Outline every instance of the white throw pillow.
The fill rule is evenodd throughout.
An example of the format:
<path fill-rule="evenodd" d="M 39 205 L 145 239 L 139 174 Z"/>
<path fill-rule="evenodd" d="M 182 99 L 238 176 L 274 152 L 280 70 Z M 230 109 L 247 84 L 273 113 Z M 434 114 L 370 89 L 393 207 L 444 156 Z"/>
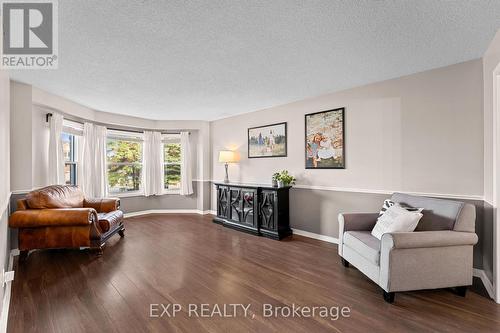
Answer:
<path fill-rule="evenodd" d="M 384 233 L 397 232 L 410 232 L 414 231 L 423 215 L 420 211 L 409 211 L 398 204 L 395 204 L 387 209 L 384 214 L 379 217 L 371 233 L 376 238 L 380 239 Z"/>

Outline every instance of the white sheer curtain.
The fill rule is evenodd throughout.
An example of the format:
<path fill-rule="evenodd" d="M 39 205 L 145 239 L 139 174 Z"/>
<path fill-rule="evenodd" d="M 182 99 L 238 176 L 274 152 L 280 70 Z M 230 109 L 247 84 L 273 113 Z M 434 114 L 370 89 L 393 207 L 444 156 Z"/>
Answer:
<path fill-rule="evenodd" d="M 161 132 L 144 131 L 144 138 L 143 173 L 144 192 L 145 196 L 158 195 L 162 194 L 164 187 L 164 173 L 163 169 L 164 159 L 162 137 Z"/>
<path fill-rule="evenodd" d="M 107 196 L 106 159 L 106 139 L 107 131 L 106 127 L 95 125 L 91 123 L 85 123 L 83 133 L 82 172 L 83 178 L 81 182 L 83 191 L 86 196 L 92 198 L 101 198 Z"/>
<path fill-rule="evenodd" d="M 182 131 L 180 134 L 181 146 L 181 174 L 180 195 L 189 195 L 193 194 L 192 180 L 191 161 L 191 152 L 189 138 L 189 132 Z"/>
<path fill-rule="evenodd" d="M 62 143 L 63 119 L 63 115 L 54 112 L 50 118 L 50 127 L 49 150 L 49 179 L 50 185 L 60 185 L 65 184 L 64 171 L 64 160 Z"/>

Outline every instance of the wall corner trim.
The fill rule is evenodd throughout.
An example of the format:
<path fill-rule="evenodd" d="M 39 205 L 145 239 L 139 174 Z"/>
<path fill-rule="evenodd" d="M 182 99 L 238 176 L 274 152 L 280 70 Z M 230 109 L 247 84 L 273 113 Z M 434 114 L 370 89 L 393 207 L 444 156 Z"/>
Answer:
<path fill-rule="evenodd" d="M 492 281 L 490 281 L 486 274 L 484 270 L 474 268 L 473 271 L 473 276 L 480 278 L 488 294 L 491 299 L 495 300 L 495 294 Z"/>
<path fill-rule="evenodd" d="M 11 292 L 12 280 L 6 283 L 4 296 L 2 302 L 2 311 L 0 315 L 0 333 L 4 333 L 7 331 L 8 317 L 10 304 Z M 10 251 L 10 253 L 8 266 L 8 270 L 11 271 L 13 270 L 13 264 L 15 256 L 19 255 L 19 249 L 14 249 Z"/>

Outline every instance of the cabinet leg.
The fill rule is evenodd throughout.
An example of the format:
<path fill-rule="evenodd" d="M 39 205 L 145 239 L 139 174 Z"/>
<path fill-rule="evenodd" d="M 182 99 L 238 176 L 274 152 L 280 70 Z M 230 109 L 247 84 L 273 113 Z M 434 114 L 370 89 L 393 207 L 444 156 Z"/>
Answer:
<path fill-rule="evenodd" d="M 103 248 L 102 246 L 98 246 L 100 247 L 91 248 L 91 252 L 97 256 L 99 257 L 102 256 L 103 252 Z"/>

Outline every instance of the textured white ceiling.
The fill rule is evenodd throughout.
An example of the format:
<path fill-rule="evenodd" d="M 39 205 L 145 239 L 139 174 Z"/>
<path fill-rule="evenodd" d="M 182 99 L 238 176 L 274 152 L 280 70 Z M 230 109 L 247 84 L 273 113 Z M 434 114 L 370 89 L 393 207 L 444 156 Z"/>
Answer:
<path fill-rule="evenodd" d="M 330 92 L 481 57 L 500 25 L 500 1 L 421 1 L 309 1 L 275 0 L 253 1 L 187 1 L 59 0 L 59 69 L 50 71 L 12 71 L 12 78 L 35 86 L 98 110 L 155 119 L 210 120 L 270 107 Z"/>

